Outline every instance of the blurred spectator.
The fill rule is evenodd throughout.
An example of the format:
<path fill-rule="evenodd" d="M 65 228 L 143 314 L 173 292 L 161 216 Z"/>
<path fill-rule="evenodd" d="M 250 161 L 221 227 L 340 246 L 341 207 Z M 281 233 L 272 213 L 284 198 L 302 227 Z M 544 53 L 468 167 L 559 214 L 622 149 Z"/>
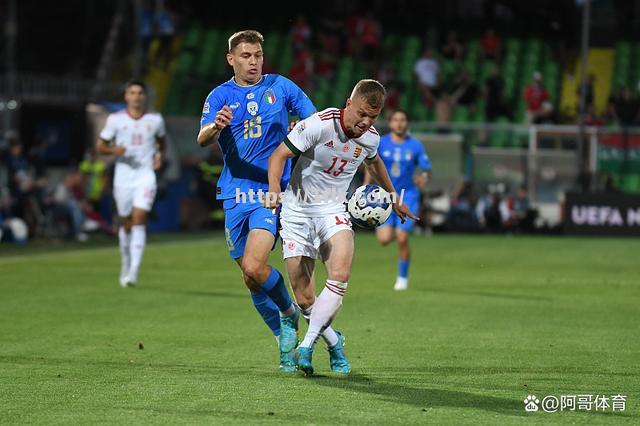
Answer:
<path fill-rule="evenodd" d="M 79 169 L 82 179 L 83 191 L 85 195 L 86 204 L 83 205 L 83 211 L 88 218 L 96 222 L 104 232 L 110 235 L 115 233 L 115 227 L 111 224 L 112 215 L 110 195 L 107 190 L 109 182 L 106 171 L 106 165 L 97 155 L 94 149 L 91 149 L 87 158 L 80 164 Z"/>
<path fill-rule="evenodd" d="M 622 88 L 618 88 L 614 94 L 609 100 L 609 110 L 616 123 L 621 126 L 632 126 L 638 121 L 639 115 L 639 110 L 640 110 L 638 101 L 632 94 L 631 90 L 626 87 Z"/>
<path fill-rule="evenodd" d="M 391 113 L 399 108 L 399 104 L 400 92 L 395 80 L 395 74 L 388 63 L 384 62 L 378 66 L 378 68 L 375 77 L 379 82 L 385 86 L 387 94 L 385 100 L 385 104 L 383 112 L 384 116 L 387 117 Z"/>
<path fill-rule="evenodd" d="M 339 56 L 342 52 L 342 39 L 344 35 L 344 28 L 341 20 L 330 14 L 327 14 L 320 22 L 318 36 L 318 42 L 320 51 L 335 58 Z"/>
<path fill-rule="evenodd" d="M 24 153 L 23 146 L 16 135 L 9 135 L 9 150 L 4 156 L 3 162 L 6 166 L 8 180 L 7 184 L 11 201 L 11 216 L 23 219 L 27 224 L 31 235 L 35 234 L 43 216 L 42 209 L 42 193 L 46 184 L 45 179 L 36 179 L 34 168 Z"/>
<path fill-rule="evenodd" d="M 587 106 L 584 118 L 584 124 L 587 126 L 602 126 L 606 124 L 605 120 L 596 113 L 596 109 L 594 103 Z"/>
<path fill-rule="evenodd" d="M 56 187 L 53 194 L 53 208 L 52 212 L 55 223 L 61 219 L 67 220 L 68 226 L 68 236 L 74 238 L 80 242 L 86 242 L 89 236 L 84 232 L 85 218 L 82 207 L 84 196 L 84 192 L 82 186 L 82 176 L 78 173 L 69 173 L 64 178 Z"/>
<path fill-rule="evenodd" d="M 478 98 L 479 92 L 478 87 L 472 80 L 469 72 L 465 70 L 461 72 L 454 87 L 454 91 L 451 96 L 451 104 L 453 108 L 457 105 L 461 105 L 474 110 Z"/>
<path fill-rule="evenodd" d="M 454 31 L 450 31 L 447 36 L 446 41 L 441 50 L 441 53 L 443 57 L 450 60 L 461 61 L 464 55 L 464 48 L 462 44 L 457 40 L 457 35 Z"/>
<path fill-rule="evenodd" d="M 585 109 L 588 110 L 590 106 L 594 105 L 595 95 L 595 86 L 596 78 L 595 74 L 589 74 L 585 87 Z M 580 96 L 580 86 L 578 86 L 577 91 L 578 96 Z"/>
<path fill-rule="evenodd" d="M 620 191 L 616 187 L 614 178 L 612 174 L 608 174 L 601 176 L 600 183 L 598 186 L 600 187 L 602 192 L 611 193 L 619 193 Z"/>
<path fill-rule="evenodd" d="M 533 81 L 524 90 L 523 94 L 527 105 L 527 109 L 525 119 L 525 124 L 528 125 L 534 124 L 539 122 L 550 115 L 552 111 L 552 107 L 549 101 L 549 95 L 542 81 L 542 74 L 538 71 L 533 72 Z"/>
<path fill-rule="evenodd" d="M 434 53 L 432 48 L 426 48 L 422 57 L 417 61 L 414 67 L 414 71 L 417 77 L 419 86 L 425 103 L 429 108 L 433 107 L 435 99 L 438 97 L 439 93 L 438 84 L 439 64 L 433 55 Z"/>
<path fill-rule="evenodd" d="M 316 54 L 315 67 L 315 76 L 330 79 L 333 77 L 335 68 L 335 57 L 323 51 Z"/>
<path fill-rule="evenodd" d="M 504 230 L 510 218 L 510 213 L 508 203 L 504 200 L 505 188 L 503 184 L 489 185 L 488 192 L 485 196 L 480 199 L 476 208 L 476 213 L 481 227 L 491 232 L 500 232 Z"/>
<path fill-rule="evenodd" d="M 502 46 L 502 42 L 501 38 L 497 36 L 492 28 L 488 28 L 481 40 L 481 52 L 483 57 L 487 59 L 491 59 L 497 62 L 501 62 Z"/>
<path fill-rule="evenodd" d="M 293 26 L 291 30 L 291 34 L 294 51 L 296 53 L 300 50 L 307 48 L 310 39 L 312 34 L 311 28 L 308 24 L 304 15 L 298 15 Z"/>
<path fill-rule="evenodd" d="M 379 58 L 380 54 L 382 34 L 381 25 L 370 10 L 365 16 L 357 21 L 356 33 L 361 45 L 361 51 L 363 59 L 371 64 L 372 63 Z"/>
<path fill-rule="evenodd" d="M 142 55 L 145 59 L 148 53 L 149 47 L 153 38 L 154 34 L 154 11 L 152 6 L 149 1 L 144 1 L 142 4 L 142 8 L 140 16 L 140 20 L 138 29 L 141 42 L 142 51 Z"/>
<path fill-rule="evenodd" d="M 292 67 L 289 72 L 289 77 L 299 86 L 306 91 L 310 89 L 312 81 L 311 80 L 314 69 L 314 64 L 313 57 L 310 51 L 306 49 L 302 49 L 297 53 Z"/>
<path fill-rule="evenodd" d="M 153 64 L 163 67 L 167 67 L 172 57 L 172 48 L 176 30 L 173 15 L 160 3 L 157 11 L 156 9 L 155 17 L 155 21 L 159 43 L 158 48 L 155 52 L 153 60 Z"/>
<path fill-rule="evenodd" d="M 531 207 L 526 186 L 519 187 L 514 198 L 512 199 L 511 218 L 511 226 L 515 231 L 534 232 L 534 222 L 538 215 L 538 211 Z"/>
<path fill-rule="evenodd" d="M 486 101 L 486 119 L 491 122 L 496 120 L 499 116 L 504 116 L 512 118 L 512 114 L 506 104 L 504 97 L 504 90 L 505 84 L 498 66 L 494 65 L 492 68 L 490 76 L 487 78 L 485 91 Z"/>
<path fill-rule="evenodd" d="M 457 185 L 452 194 L 451 206 L 446 218 L 447 227 L 453 230 L 460 230 L 473 231 L 478 229 L 478 218 L 476 213 L 476 209 L 478 200 L 474 186 L 471 181 L 465 180 Z"/>

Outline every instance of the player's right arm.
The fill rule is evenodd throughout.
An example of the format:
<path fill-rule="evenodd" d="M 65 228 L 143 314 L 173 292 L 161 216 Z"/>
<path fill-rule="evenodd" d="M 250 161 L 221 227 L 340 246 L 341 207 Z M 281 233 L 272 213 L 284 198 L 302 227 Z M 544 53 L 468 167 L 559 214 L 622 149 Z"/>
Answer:
<path fill-rule="evenodd" d="M 298 123 L 273 153 L 268 160 L 268 169 L 269 191 L 265 199 L 265 207 L 270 208 L 276 208 L 280 202 L 280 195 L 282 191 L 281 182 L 284 168 L 287 160 L 297 156 L 314 147 L 321 139 L 322 129 L 321 122 L 317 115 L 312 116 Z"/>
<path fill-rule="evenodd" d="M 231 121 L 233 117 L 231 109 L 226 105 L 227 101 L 224 95 L 224 87 L 219 86 L 208 95 L 205 101 L 202 112 L 200 124 L 200 130 L 197 139 L 198 144 L 203 147 L 216 143 L 222 131 Z"/>
<path fill-rule="evenodd" d="M 125 147 L 111 144 L 111 143 L 115 138 L 117 129 L 114 116 L 110 115 L 107 119 L 105 126 L 100 134 L 96 144 L 96 152 L 101 155 L 110 155 L 123 156 L 126 150 Z"/>
<path fill-rule="evenodd" d="M 226 105 L 216 112 L 215 118 L 213 122 L 205 125 L 201 128 L 197 138 L 198 144 L 203 147 L 216 143 L 222 130 L 230 123 L 233 117 L 231 109 Z"/>

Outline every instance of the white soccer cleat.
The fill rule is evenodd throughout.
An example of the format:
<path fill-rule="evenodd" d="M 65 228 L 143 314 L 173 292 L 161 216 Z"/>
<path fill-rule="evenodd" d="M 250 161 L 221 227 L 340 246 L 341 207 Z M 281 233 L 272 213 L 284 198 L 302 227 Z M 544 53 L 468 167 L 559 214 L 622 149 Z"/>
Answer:
<path fill-rule="evenodd" d="M 126 288 L 128 284 L 129 280 L 129 270 L 123 266 L 121 269 L 119 280 L 121 288 Z"/>
<path fill-rule="evenodd" d="M 399 291 L 407 290 L 408 288 L 408 279 L 406 278 L 401 277 L 397 277 L 394 287 L 394 290 Z"/>

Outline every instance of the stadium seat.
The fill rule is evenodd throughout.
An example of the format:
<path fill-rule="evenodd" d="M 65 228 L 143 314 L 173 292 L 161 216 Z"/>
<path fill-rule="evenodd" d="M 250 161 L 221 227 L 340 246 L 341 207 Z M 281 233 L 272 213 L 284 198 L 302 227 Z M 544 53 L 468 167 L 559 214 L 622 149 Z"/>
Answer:
<path fill-rule="evenodd" d="M 510 133 L 508 128 L 501 128 L 500 126 L 506 126 L 509 122 L 508 118 L 503 117 L 499 117 L 496 121 L 496 123 L 499 127 L 492 130 L 489 139 L 489 146 L 497 148 L 503 148 L 508 146 L 509 142 Z"/>

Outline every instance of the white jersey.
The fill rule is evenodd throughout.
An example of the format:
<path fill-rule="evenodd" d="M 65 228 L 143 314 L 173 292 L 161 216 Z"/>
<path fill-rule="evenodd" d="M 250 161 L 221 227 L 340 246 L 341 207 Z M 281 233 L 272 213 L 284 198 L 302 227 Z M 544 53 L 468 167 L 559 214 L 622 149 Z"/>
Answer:
<path fill-rule="evenodd" d="M 100 138 L 106 141 L 114 141 L 115 145 L 125 147 L 126 151 L 123 156 L 117 158 L 114 179 L 114 186 L 135 186 L 141 180 L 149 181 L 151 174 L 155 182 L 153 159 L 156 149 L 156 138 L 163 138 L 166 134 L 164 120 L 159 113 L 146 113 L 138 119 L 132 117 L 126 109 L 109 115 L 104 128 L 100 134 Z"/>
<path fill-rule="evenodd" d="M 343 110 L 328 108 L 313 115 L 298 123 L 289 134 L 285 142 L 290 149 L 299 156 L 291 174 L 291 178 L 284 195 L 282 211 L 283 215 L 291 215 L 301 217 L 316 217 L 345 212 L 344 203 L 349 186 L 360 165 L 364 159 L 371 160 L 376 157 L 380 138 L 378 132 L 372 127 L 359 138 L 351 139 L 346 136 L 342 120 Z"/>

